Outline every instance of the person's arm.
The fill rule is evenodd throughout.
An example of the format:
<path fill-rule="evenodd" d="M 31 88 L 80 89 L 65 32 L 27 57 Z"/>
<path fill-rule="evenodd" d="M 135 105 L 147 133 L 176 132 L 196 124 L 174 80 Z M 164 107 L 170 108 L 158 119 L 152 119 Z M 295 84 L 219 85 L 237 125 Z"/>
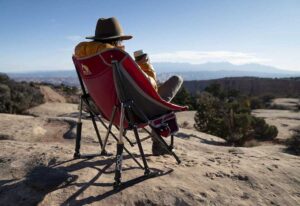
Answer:
<path fill-rule="evenodd" d="M 145 56 L 145 57 L 136 62 L 140 67 L 143 72 L 145 73 L 155 90 L 157 90 L 156 73 L 154 69 L 147 56 Z"/>

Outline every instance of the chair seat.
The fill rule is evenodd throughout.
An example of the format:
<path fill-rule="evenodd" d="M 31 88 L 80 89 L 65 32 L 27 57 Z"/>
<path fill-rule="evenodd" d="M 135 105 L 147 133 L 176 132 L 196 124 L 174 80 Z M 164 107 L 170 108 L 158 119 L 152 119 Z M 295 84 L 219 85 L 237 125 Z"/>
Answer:
<path fill-rule="evenodd" d="M 113 110 L 113 107 L 120 104 L 120 98 L 119 93 L 121 88 L 117 86 L 122 80 L 123 84 L 122 86 L 127 88 L 126 94 L 130 96 L 128 99 L 133 99 L 138 109 L 144 112 L 149 120 L 156 118 L 161 115 L 171 112 L 183 111 L 187 110 L 187 107 L 177 105 L 166 101 L 161 98 L 151 84 L 145 75 L 129 54 L 119 49 L 109 49 L 89 57 L 77 59 L 74 55 L 73 58 L 76 68 L 82 78 L 85 87 L 105 119 L 109 121 Z M 112 62 L 117 62 L 122 74 L 116 81 L 116 74 L 114 74 L 114 67 Z M 115 119 L 112 123 L 116 126 L 119 126 L 120 110 L 117 110 Z M 137 122 L 140 127 L 144 126 L 145 120 L 137 114 L 139 117 L 135 119 L 142 121 Z M 126 119 L 124 123 L 125 128 L 128 127 L 128 123 Z"/>

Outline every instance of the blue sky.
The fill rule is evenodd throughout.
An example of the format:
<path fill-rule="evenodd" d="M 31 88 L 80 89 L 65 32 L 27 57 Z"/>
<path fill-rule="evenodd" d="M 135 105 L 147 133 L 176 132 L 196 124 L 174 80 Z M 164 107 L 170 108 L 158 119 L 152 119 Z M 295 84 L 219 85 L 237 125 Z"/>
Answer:
<path fill-rule="evenodd" d="M 130 34 L 134 36 L 133 40 L 125 41 L 126 49 L 131 55 L 134 50 L 142 49 L 149 54 L 153 62 L 178 62 L 201 63 L 215 61 L 227 61 L 235 64 L 254 63 L 266 64 L 284 69 L 300 71 L 300 0 L 294 0 L 205 0 L 154 0 L 150 1 L 132 0 L 113 1 L 103 0 L 76 1 L 60 0 L 43 1 L 37 0 L 20 1 L 14 0 L 0 0 L 0 72 L 16 72 L 44 70 L 64 70 L 73 69 L 71 58 L 75 45 L 81 41 L 85 41 L 84 37 L 93 35 L 98 18 L 116 16 L 119 20 L 126 34 Z"/>

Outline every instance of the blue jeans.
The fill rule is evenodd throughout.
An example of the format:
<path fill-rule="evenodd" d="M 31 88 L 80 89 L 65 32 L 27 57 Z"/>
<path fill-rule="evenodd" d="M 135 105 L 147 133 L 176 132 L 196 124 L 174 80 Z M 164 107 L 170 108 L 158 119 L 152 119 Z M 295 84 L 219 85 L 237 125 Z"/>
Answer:
<path fill-rule="evenodd" d="M 158 88 L 158 93 L 161 97 L 163 99 L 166 101 L 170 102 L 175 96 L 180 88 L 183 82 L 183 81 L 182 77 L 176 75 L 171 77 L 161 85 Z"/>

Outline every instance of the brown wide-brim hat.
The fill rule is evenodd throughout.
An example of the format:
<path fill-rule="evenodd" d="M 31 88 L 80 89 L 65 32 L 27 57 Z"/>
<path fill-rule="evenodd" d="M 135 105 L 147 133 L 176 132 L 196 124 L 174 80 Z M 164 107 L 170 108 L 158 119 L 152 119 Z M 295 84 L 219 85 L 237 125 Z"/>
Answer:
<path fill-rule="evenodd" d="M 110 17 L 112 18 L 106 18 L 108 19 L 102 18 L 98 19 L 98 20 L 94 36 L 86 37 L 86 39 L 103 40 L 115 40 L 113 39 L 120 40 L 127 40 L 132 38 L 132 36 L 130 35 L 125 35 L 123 34 L 123 30 L 120 24 L 116 18 L 114 17 Z"/>

